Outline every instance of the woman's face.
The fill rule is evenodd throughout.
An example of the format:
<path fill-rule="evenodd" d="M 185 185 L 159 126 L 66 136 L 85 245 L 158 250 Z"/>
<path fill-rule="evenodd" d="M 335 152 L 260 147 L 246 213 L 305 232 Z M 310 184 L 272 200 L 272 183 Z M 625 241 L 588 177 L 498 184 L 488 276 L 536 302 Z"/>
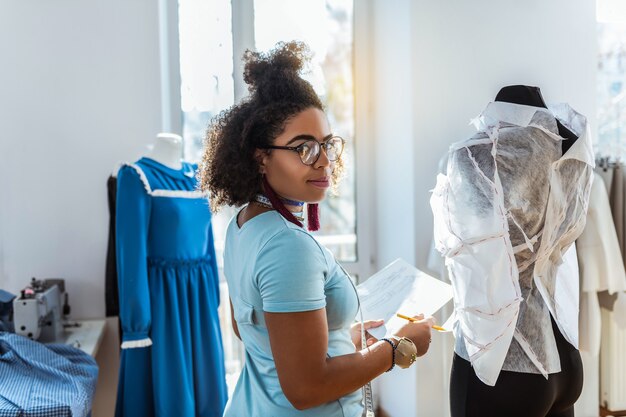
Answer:
<path fill-rule="evenodd" d="M 278 195 L 289 199 L 311 203 L 319 202 L 324 199 L 326 192 L 331 186 L 331 176 L 335 163 L 330 161 L 322 148 L 318 160 L 311 165 L 305 165 L 297 152 L 283 149 L 272 149 L 270 153 L 263 152 L 259 153 L 261 160 L 261 172 L 264 173 L 270 185 Z M 275 146 L 283 146 L 296 147 L 306 141 L 306 137 L 313 138 L 321 143 L 332 135 L 324 112 L 316 108 L 309 108 L 292 117 L 286 124 L 283 133 L 276 138 L 273 144 Z"/>

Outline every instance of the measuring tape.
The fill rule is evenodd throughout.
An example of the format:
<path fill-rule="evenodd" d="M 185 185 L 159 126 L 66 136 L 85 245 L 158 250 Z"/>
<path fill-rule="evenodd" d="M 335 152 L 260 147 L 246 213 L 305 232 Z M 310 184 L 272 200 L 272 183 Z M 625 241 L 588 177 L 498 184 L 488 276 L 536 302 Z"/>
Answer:
<path fill-rule="evenodd" d="M 366 341 L 364 325 L 363 315 L 360 303 L 360 299 L 355 285 L 350 275 L 336 260 L 337 264 L 341 269 L 347 276 L 351 284 L 354 289 L 356 297 L 357 297 L 359 314 L 360 314 L 361 332 L 361 347 L 364 348 L 367 346 Z M 373 397 L 372 393 L 371 382 L 367 382 L 363 387 L 365 408 L 366 408 L 366 417 L 376 417 L 373 409 Z"/>

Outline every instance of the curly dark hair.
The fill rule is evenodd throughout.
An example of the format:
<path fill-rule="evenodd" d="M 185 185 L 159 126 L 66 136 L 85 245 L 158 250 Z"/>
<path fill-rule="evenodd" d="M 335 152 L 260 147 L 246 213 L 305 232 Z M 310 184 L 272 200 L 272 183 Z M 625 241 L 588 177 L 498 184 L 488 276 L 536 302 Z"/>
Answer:
<path fill-rule="evenodd" d="M 244 79 L 251 94 L 239 103 L 217 115 L 210 123 L 205 140 L 205 149 L 199 175 L 199 186 L 204 192 L 209 192 L 212 210 L 216 211 L 223 205 L 240 206 L 253 200 L 256 194 L 262 191 L 262 177 L 255 154 L 256 150 L 273 144 L 276 137 L 280 135 L 289 119 L 308 108 L 324 109 L 320 99 L 309 83 L 301 78 L 300 74 L 305 64 L 310 61 L 310 51 L 305 43 L 292 41 L 287 43 L 282 42 L 277 44 L 274 49 L 265 54 L 258 52 L 246 51 L 243 58 L 245 62 Z M 335 164 L 333 178 L 335 185 L 342 172 L 344 163 L 339 159 Z"/>

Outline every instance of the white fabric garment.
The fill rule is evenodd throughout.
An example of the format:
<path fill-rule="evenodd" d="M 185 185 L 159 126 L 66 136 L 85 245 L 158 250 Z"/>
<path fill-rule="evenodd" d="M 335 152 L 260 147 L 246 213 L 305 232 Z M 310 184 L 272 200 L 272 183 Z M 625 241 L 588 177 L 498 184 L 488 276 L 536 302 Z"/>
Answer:
<path fill-rule="evenodd" d="M 601 329 L 601 313 L 597 293 L 606 290 L 611 294 L 619 292 L 618 299 L 623 301 L 615 303 L 615 317 L 626 316 L 623 299 L 626 299 L 626 274 L 611 212 L 609 200 L 604 181 L 598 174 L 594 174 L 594 180 L 590 194 L 586 225 L 583 232 L 576 242 L 580 272 L 581 291 L 580 312 L 580 349 L 597 356 L 600 351 Z"/>
<path fill-rule="evenodd" d="M 439 174 L 431 199 L 435 231 L 435 246 L 445 257 L 455 296 L 455 333 L 457 354 L 471 361 L 477 375 L 486 384 L 494 386 L 501 370 L 544 374 L 560 372 L 560 361 L 550 318 L 551 314 L 565 338 L 576 347 L 578 340 L 578 275 L 572 272 L 557 280 L 557 269 L 563 262 L 563 255 L 584 229 L 594 161 L 589 130 L 585 118 L 564 103 L 547 109 L 494 101 L 474 122 L 479 132 L 470 139 L 452 145 L 449 149 L 447 175 Z M 563 156 L 555 117 L 579 137 Z"/>

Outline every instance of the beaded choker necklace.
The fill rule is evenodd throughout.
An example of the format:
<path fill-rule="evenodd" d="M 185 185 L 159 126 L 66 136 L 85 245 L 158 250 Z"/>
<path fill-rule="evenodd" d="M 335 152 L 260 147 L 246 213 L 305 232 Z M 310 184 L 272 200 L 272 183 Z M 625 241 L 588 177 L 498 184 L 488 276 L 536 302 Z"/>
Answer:
<path fill-rule="evenodd" d="M 270 200 L 266 196 L 261 194 L 256 194 L 254 202 L 266 208 L 275 209 L 272 205 Z M 283 198 L 279 198 L 282 202 L 288 205 L 299 207 L 301 207 L 305 204 L 302 202 L 296 201 Z M 304 211 L 294 212 L 290 211 L 293 216 L 298 220 L 302 222 L 304 221 Z"/>
<path fill-rule="evenodd" d="M 298 207 L 302 207 L 304 204 L 304 202 L 292 200 L 280 197 L 280 200 L 285 204 Z M 255 198 L 257 202 L 261 202 L 265 204 L 271 205 L 269 198 L 262 194 L 257 194 Z"/>

